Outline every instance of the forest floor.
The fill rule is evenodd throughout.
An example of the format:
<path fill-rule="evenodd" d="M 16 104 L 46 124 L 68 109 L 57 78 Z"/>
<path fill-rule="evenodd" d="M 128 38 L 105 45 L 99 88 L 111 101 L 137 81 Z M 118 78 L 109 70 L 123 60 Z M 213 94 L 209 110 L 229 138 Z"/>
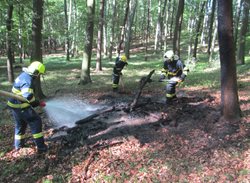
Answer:
<path fill-rule="evenodd" d="M 18 151 L 13 150 L 13 125 L 1 126 L 1 152 L 5 151 L 0 157 L 0 182 L 110 182 L 229 182 L 249 182 L 250 178 L 250 102 L 249 87 L 238 90 L 242 116 L 241 121 L 228 123 L 220 118 L 220 92 L 198 87 L 178 89 L 178 100 L 172 105 L 167 106 L 163 98 L 159 97 L 159 91 L 149 92 L 146 88 L 142 93 L 138 105 L 131 113 L 123 109 L 134 100 L 134 94 L 130 92 L 115 93 L 109 92 L 104 94 L 100 92 L 84 93 L 78 93 L 79 97 L 87 97 L 91 104 L 104 103 L 113 109 L 100 114 L 88 122 L 69 128 L 54 129 L 50 127 L 49 121 L 45 114 L 41 114 L 44 123 L 44 130 L 46 142 L 49 146 L 49 153 L 37 155 L 30 139 L 29 146 Z M 54 134 L 67 131 L 66 135 L 52 138 Z M 9 115 L 6 108 L 3 115 Z M 68 93 L 61 93 L 62 97 Z M 150 87 L 150 83 L 145 87 Z"/>

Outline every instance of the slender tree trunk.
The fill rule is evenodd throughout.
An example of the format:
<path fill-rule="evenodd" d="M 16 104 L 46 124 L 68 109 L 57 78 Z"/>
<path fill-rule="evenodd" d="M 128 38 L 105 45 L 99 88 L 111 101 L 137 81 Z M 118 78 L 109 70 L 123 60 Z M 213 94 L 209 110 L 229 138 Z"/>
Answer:
<path fill-rule="evenodd" d="M 213 32 L 213 28 L 214 18 L 216 6 L 216 0 L 212 0 L 212 5 L 210 19 L 209 29 L 208 36 L 208 40 L 209 38 L 208 43 L 208 47 L 207 52 L 209 56 L 211 53 L 212 36 Z"/>
<path fill-rule="evenodd" d="M 241 14 L 243 0 L 237 0 L 238 2 L 236 14 L 235 19 L 234 26 L 235 24 L 234 29 L 234 46 L 236 49 L 237 51 L 237 47 L 236 47 L 238 39 L 238 32 L 239 22 Z"/>
<path fill-rule="evenodd" d="M 18 10 L 19 19 L 18 36 L 18 40 L 19 56 L 19 62 L 22 63 L 23 63 L 24 57 L 25 52 L 24 54 L 23 36 L 23 14 L 24 9 L 19 3 Z"/>
<path fill-rule="evenodd" d="M 114 36 L 115 26 L 115 22 L 117 22 L 116 19 L 117 15 L 116 17 L 117 13 L 116 8 L 116 0 L 112 0 L 112 8 L 114 17 L 113 15 L 112 17 L 112 21 L 113 23 L 111 27 L 110 43 L 109 52 L 109 59 L 112 60 L 112 56 L 114 44 Z"/>
<path fill-rule="evenodd" d="M 184 0 L 179 0 L 178 8 L 176 17 L 175 22 L 174 38 L 173 39 L 173 51 L 179 55 L 180 55 L 180 50 L 179 46 L 180 38 L 180 34 L 182 22 L 184 9 Z"/>
<path fill-rule="evenodd" d="M 130 0 L 127 0 L 126 10 L 125 12 L 123 24 L 121 32 L 121 36 L 119 44 L 117 49 L 118 55 L 119 55 L 122 48 L 122 45 L 124 41 L 125 33 L 125 29 L 128 17 L 129 9 Z"/>
<path fill-rule="evenodd" d="M 197 56 L 197 55 L 198 39 L 201 33 L 201 29 L 202 25 L 201 25 L 203 21 L 204 15 L 204 8 L 206 4 L 206 2 L 204 1 L 201 6 L 200 10 L 198 23 L 196 29 L 195 34 L 196 32 L 194 44 L 193 54 L 193 58 L 196 58 Z"/>
<path fill-rule="evenodd" d="M 164 33 L 164 38 L 163 42 L 164 40 L 163 46 L 164 44 L 164 51 L 168 50 L 167 49 L 167 42 L 169 34 L 169 26 L 170 12 L 171 4 L 171 0 L 169 0 L 169 1 L 167 11 L 165 14 L 165 18 Z M 165 1 L 164 5 L 165 3 L 167 6 L 167 2 L 168 0 L 165 0 Z"/>
<path fill-rule="evenodd" d="M 213 56 L 215 47 L 215 43 L 217 39 L 218 30 L 218 26 L 217 22 L 215 22 L 215 26 L 213 35 L 211 49 L 209 57 L 209 61 L 210 63 L 213 59 Z"/>
<path fill-rule="evenodd" d="M 42 62 L 42 38 L 43 14 L 43 0 L 33 0 L 33 12 L 32 29 L 32 46 L 31 57 L 31 61 L 38 61 Z"/>
<path fill-rule="evenodd" d="M 240 119 L 240 110 L 237 89 L 236 63 L 235 56 L 235 52 L 233 40 L 233 33 L 232 10 L 232 0 L 218 0 L 218 29 L 219 45 L 220 51 L 221 73 L 221 100 L 222 114 L 224 119 L 228 121 L 234 121 Z"/>
<path fill-rule="evenodd" d="M 158 0 L 158 16 L 156 25 L 155 36 L 155 41 L 154 50 L 157 51 L 159 47 L 159 43 L 161 40 L 161 34 L 162 36 L 161 29 L 162 31 L 161 24 L 161 17 L 162 19 L 161 14 L 161 7 L 162 5 L 161 0 Z"/>
<path fill-rule="evenodd" d="M 245 49 L 246 37 L 248 30 L 249 10 L 250 4 L 250 0 L 243 0 L 243 10 L 242 23 L 239 37 L 238 50 L 237 59 L 237 63 L 244 64 L 245 64 Z"/>
<path fill-rule="evenodd" d="M 7 14 L 6 27 L 7 31 L 6 38 L 7 57 L 7 65 L 8 81 L 11 83 L 15 82 L 14 81 L 14 75 L 13 68 L 14 58 L 12 52 L 12 21 L 13 9 L 13 5 L 11 2 L 8 7 Z"/>
<path fill-rule="evenodd" d="M 148 57 L 148 49 L 149 37 L 150 33 L 149 35 L 150 27 L 150 8 L 151 10 L 150 3 L 151 5 L 150 1 L 152 0 L 148 0 L 147 13 L 146 12 L 147 16 L 147 23 L 145 33 L 145 44 L 144 42 L 145 46 L 145 56 L 144 60 L 147 61 Z"/>
<path fill-rule="evenodd" d="M 91 58 L 92 54 L 93 36 L 94 28 L 95 4 L 95 0 L 87 0 L 87 15 L 86 34 L 86 39 L 84 40 L 85 44 L 84 48 L 81 73 L 79 84 L 83 85 L 86 84 L 91 83 L 90 70 Z"/>
<path fill-rule="evenodd" d="M 176 9 L 175 11 L 176 1 L 174 1 L 176 0 L 172 1 L 172 15 L 170 24 L 170 28 L 169 33 L 170 31 L 170 39 L 174 38 L 173 37 L 173 28 L 175 15 Z M 168 1 L 170 2 L 172 0 Z"/>
<path fill-rule="evenodd" d="M 43 0 L 33 0 L 33 11 L 32 30 L 32 45 L 31 58 L 31 62 L 34 61 L 38 61 L 43 62 L 42 55 L 42 40 L 43 14 Z M 41 86 L 40 77 L 38 77 L 36 82 L 35 83 L 35 94 L 36 98 L 40 99 L 45 98 L 45 95 L 43 93 Z"/>
<path fill-rule="evenodd" d="M 127 23 L 125 37 L 125 54 L 129 60 L 130 57 L 130 44 L 132 36 L 132 26 L 134 21 L 134 17 L 137 5 L 137 0 L 134 0 L 130 1 L 130 9 Z"/>
<path fill-rule="evenodd" d="M 65 32 L 65 43 L 66 59 L 68 61 L 70 61 L 70 45 L 69 30 L 69 24 L 68 17 L 67 4 L 67 0 L 64 0 L 64 6 L 65 22 L 64 26 Z"/>
<path fill-rule="evenodd" d="M 96 67 L 96 71 L 101 71 L 102 69 L 101 59 L 102 51 L 103 34 L 103 29 L 104 13 L 105 3 L 104 5 L 105 1 L 104 0 L 100 0 L 100 6 L 99 25 L 98 33 L 97 46 L 97 56 Z"/>

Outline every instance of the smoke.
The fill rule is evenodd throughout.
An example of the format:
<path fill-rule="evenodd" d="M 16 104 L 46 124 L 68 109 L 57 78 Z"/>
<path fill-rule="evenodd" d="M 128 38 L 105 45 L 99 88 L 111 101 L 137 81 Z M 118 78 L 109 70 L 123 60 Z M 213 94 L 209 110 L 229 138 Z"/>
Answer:
<path fill-rule="evenodd" d="M 61 97 L 59 98 L 55 98 L 50 100 L 46 102 L 45 110 L 48 117 L 52 124 L 57 128 L 64 126 L 70 127 L 70 128 L 75 126 L 75 122 L 88 116 L 92 114 L 97 110 L 101 108 L 103 108 L 99 105 L 93 105 L 86 103 L 81 100 L 70 97 Z"/>

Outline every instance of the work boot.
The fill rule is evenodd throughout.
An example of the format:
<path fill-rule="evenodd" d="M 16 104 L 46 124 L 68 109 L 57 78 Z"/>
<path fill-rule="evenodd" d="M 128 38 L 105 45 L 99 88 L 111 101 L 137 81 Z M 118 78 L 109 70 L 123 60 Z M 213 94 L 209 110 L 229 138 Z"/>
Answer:
<path fill-rule="evenodd" d="M 48 146 L 44 144 L 44 147 L 37 147 L 37 153 L 39 154 L 46 153 L 48 150 Z"/>
<path fill-rule="evenodd" d="M 172 98 L 166 98 L 166 104 L 168 105 L 172 105 Z"/>
<path fill-rule="evenodd" d="M 113 92 L 118 93 L 118 88 L 113 88 Z"/>

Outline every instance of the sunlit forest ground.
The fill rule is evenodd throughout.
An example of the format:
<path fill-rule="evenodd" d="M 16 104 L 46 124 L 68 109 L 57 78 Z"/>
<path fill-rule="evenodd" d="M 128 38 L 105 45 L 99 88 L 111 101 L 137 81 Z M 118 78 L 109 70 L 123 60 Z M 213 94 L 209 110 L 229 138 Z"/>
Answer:
<path fill-rule="evenodd" d="M 158 82 L 159 75 L 162 65 L 162 54 L 151 54 L 147 61 L 144 61 L 144 54 L 140 52 L 133 52 L 123 73 L 124 88 L 121 94 L 112 94 L 112 68 L 115 61 L 103 58 L 102 62 L 103 70 L 95 73 L 95 56 L 92 57 L 91 74 L 92 84 L 78 85 L 81 67 L 81 58 L 73 58 L 68 63 L 62 54 L 45 55 L 44 60 L 47 70 L 46 74 L 42 80 L 43 91 L 47 98 L 68 97 L 75 97 L 93 104 L 103 104 L 111 106 L 130 103 L 133 99 L 137 91 L 141 77 L 146 76 L 152 70 L 156 70 L 152 78 L 153 82 L 147 84 L 143 91 L 141 98 L 146 103 L 131 113 L 114 111 L 79 127 L 80 131 L 73 131 L 66 140 L 47 141 L 50 149 L 48 153 L 43 155 L 36 155 L 33 141 L 29 142 L 30 147 L 18 152 L 13 151 L 13 135 L 14 130 L 12 118 L 6 106 L 6 98 L 0 96 L 1 121 L 0 126 L 1 131 L 0 138 L 1 142 L 0 151 L 0 182 L 7 182 L 249 182 L 250 178 L 250 64 L 250 56 L 246 54 L 246 65 L 237 65 L 237 75 L 239 98 L 242 115 L 242 120 L 231 125 L 220 119 L 220 65 L 218 60 L 209 63 L 205 54 L 201 53 L 196 62 L 188 62 L 184 54 L 182 57 L 184 62 L 190 68 L 190 72 L 185 81 L 177 88 L 178 103 L 170 108 L 166 107 L 164 102 L 165 90 L 164 92 L 165 83 Z M 7 83 L 6 58 L 0 56 L 0 90 L 11 91 L 11 84 Z M 44 123 L 44 131 L 46 140 L 50 138 L 54 129 L 50 126 L 50 121 L 43 110 L 38 109 Z M 29 65 L 29 60 L 25 60 L 24 64 L 14 63 L 15 77 L 21 72 L 21 67 Z M 108 119 L 116 119 L 112 122 L 120 122 L 111 129 L 102 123 Z M 83 138 L 84 134 L 88 136 Z"/>

